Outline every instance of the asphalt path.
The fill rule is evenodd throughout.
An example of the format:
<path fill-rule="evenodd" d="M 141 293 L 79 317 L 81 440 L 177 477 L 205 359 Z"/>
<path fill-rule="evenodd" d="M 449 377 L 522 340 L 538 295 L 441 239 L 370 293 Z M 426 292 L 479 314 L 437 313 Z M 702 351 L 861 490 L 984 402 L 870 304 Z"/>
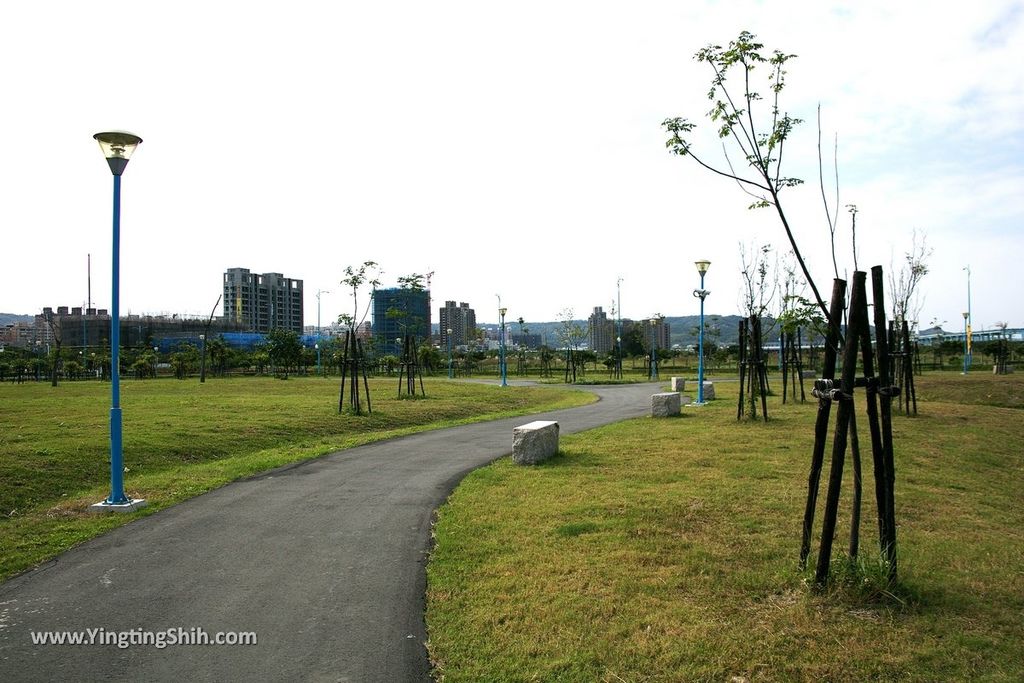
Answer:
<path fill-rule="evenodd" d="M 468 472 L 511 452 L 513 427 L 537 419 L 558 420 L 563 435 L 649 413 L 652 384 L 593 386 L 601 400 L 583 407 L 421 433 L 350 449 L 239 481 L 133 522 L 75 548 L 40 567 L 0 585 L 0 681 L 89 681 L 114 679 L 144 681 L 243 680 L 390 682 L 430 680 L 424 618 L 427 562 L 433 513 Z M 121 645 L 34 645 L 31 633 L 81 632 L 96 639 L 123 639 Z M 256 645 L 172 645 L 168 641 L 201 638 L 199 628 L 212 640 L 217 634 L 256 633 Z M 153 644 L 129 644 L 146 636 Z"/>

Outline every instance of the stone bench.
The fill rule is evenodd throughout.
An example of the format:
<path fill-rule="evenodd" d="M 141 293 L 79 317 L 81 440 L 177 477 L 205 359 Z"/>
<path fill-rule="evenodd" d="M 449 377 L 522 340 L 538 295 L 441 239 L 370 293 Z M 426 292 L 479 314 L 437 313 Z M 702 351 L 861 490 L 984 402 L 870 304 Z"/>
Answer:
<path fill-rule="evenodd" d="M 803 370 L 801 373 L 801 377 L 804 379 L 817 379 L 818 375 L 817 371 L 813 370 Z"/>
<path fill-rule="evenodd" d="M 676 392 L 665 392 L 652 395 L 652 400 L 651 413 L 652 417 L 670 417 L 679 415 L 681 410 L 681 395 Z"/>
<path fill-rule="evenodd" d="M 536 421 L 513 428 L 513 446 L 512 457 L 514 463 L 522 465 L 530 465 L 539 463 L 555 455 L 558 451 L 559 425 L 557 421 Z"/>
<path fill-rule="evenodd" d="M 672 377 L 670 386 L 671 390 L 677 392 L 681 392 L 685 390 L 685 378 L 681 377 Z"/>

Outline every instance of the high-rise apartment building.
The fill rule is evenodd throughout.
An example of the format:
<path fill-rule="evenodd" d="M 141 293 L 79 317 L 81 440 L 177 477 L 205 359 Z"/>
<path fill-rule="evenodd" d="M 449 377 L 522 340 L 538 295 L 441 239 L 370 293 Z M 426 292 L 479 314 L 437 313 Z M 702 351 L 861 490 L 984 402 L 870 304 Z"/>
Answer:
<path fill-rule="evenodd" d="M 284 277 L 281 273 L 252 273 L 246 268 L 229 268 L 224 275 L 223 303 L 224 319 L 243 325 L 250 332 L 267 333 L 274 329 L 282 328 L 302 334 L 303 330 L 303 280 Z"/>
<path fill-rule="evenodd" d="M 670 348 L 671 344 L 671 326 L 663 316 L 658 318 L 646 319 L 640 322 L 644 330 L 643 335 L 649 348 L 653 343 L 660 350 L 666 350 Z"/>
<path fill-rule="evenodd" d="M 615 322 L 608 318 L 602 307 L 595 307 L 588 320 L 589 336 L 589 348 L 597 354 L 609 353 L 613 350 L 615 343 Z"/>
<path fill-rule="evenodd" d="M 414 335 L 418 344 L 429 343 L 431 336 L 430 290 L 403 288 L 388 288 L 373 291 L 373 317 L 372 324 L 373 336 L 379 345 L 378 348 L 381 353 L 399 355 L 402 350 L 399 340 L 407 334 Z"/>
<path fill-rule="evenodd" d="M 475 309 L 470 308 L 468 303 L 460 302 L 457 306 L 455 301 L 446 301 L 445 306 L 439 309 L 440 344 L 444 349 L 448 344 L 448 337 L 447 330 L 451 328 L 451 343 L 453 347 L 466 345 L 476 337 Z"/>

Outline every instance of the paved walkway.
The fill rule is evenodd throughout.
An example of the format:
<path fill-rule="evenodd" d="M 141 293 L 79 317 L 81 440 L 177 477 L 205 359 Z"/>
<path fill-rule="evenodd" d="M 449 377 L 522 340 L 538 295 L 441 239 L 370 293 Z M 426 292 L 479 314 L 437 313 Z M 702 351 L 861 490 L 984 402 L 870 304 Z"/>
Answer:
<path fill-rule="evenodd" d="M 433 512 L 468 472 L 511 451 L 512 427 L 536 419 L 558 419 L 563 435 L 649 412 L 652 385 L 593 387 L 602 400 L 584 407 L 422 433 L 343 451 L 237 482 L 134 522 L 77 547 L 36 570 L 0 585 L 0 681 L 133 679 L 141 681 L 244 680 L 396 682 L 430 680 L 425 643 L 425 568 Z M 84 631 L 88 629 L 190 632 L 256 632 L 257 646 L 159 647 L 72 646 L 32 645 L 31 631 Z"/>

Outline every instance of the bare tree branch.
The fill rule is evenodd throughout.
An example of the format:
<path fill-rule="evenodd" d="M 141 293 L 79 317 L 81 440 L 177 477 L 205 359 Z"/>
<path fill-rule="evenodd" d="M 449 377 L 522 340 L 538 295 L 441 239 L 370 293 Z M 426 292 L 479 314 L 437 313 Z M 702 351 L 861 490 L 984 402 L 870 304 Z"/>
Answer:
<path fill-rule="evenodd" d="M 763 195 L 758 195 L 746 189 L 739 181 L 737 176 L 737 184 L 742 191 L 752 197 L 762 202 L 768 201 Z M 724 156 L 732 174 L 736 176 L 736 173 L 734 169 L 725 146 L 724 142 L 722 143 L 723 151 L 723 156 Z"/>
<path fill-rule="evenodd" d="M 691 152 L 688 152 L 688 156 L 692 157 L 696 162 L 705 168 L 721 176 L 732 179 L 738 182 L 754 186 L 765 191 L 770 191 L 770 188 L 759 184 L 756 182 L 728 173 L 726 173 L 709 165 L 704 162 Z"/>

